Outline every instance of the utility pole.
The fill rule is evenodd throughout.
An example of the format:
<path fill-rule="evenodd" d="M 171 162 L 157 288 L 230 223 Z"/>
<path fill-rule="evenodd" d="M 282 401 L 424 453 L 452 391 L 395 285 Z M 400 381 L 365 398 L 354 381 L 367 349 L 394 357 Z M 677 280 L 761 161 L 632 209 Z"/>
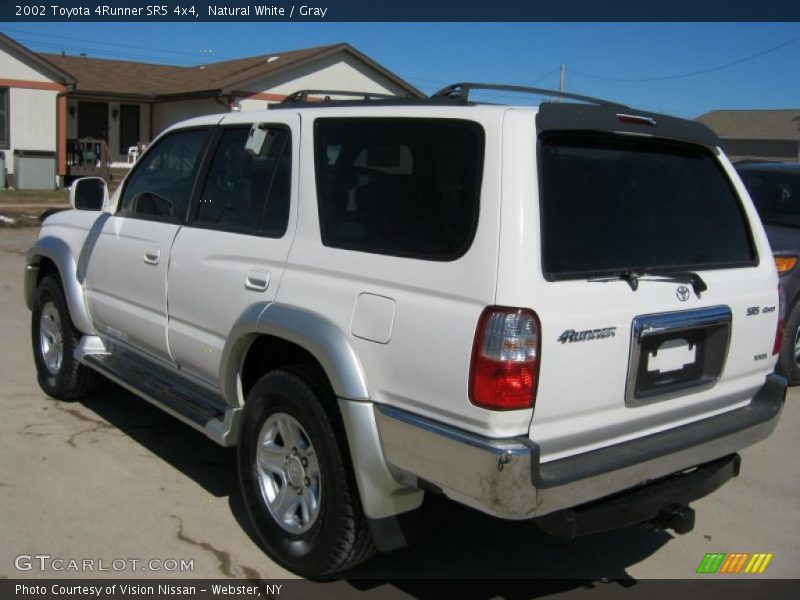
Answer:
<path fill-rule="evenodd" d="M 559 91 L 562 95 L 565 90 L 565 85 L 566 67 L 563 63 L 560 67 L 560 73 Z M 558 97 L 558 102 L 561 102 L 561 96 Z"/>

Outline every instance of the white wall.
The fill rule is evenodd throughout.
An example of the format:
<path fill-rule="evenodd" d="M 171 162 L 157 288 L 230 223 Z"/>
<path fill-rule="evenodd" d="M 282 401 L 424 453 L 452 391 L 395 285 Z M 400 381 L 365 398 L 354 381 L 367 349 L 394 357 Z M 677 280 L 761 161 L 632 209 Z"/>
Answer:
<path fill-rule="evenodd" d="M 406 95 L 405 90 L 378 72 L 364 64 L 347 52 L 343 51 L 283 74 L 252 82 L 237 90 L 254 94 L 267 93 L 286 95 L 301 89 L 339 89 L 391 94 Z M 183 120 L 194 117 L 228 112 L 228 108 L 213 99 L 202 99 L 159 103 L 153 106 L 153 137 L 168 127 Z M 239 102 L 242 110 L 264 110 L 270 102 L 263 100 L 241 98 Z"/>
<path fill-rule="evenodd" d="M 13 174 L 14 168 L 13 154 L 15 149 L 56 151 L 56 91 L 9 87 L 9 148 L 5 149 L 6 169 L 9 174 Z M 24 56 L 11 54 L 0 47 L 0 79 L 7 79 L 41 83 L 49 83 L 53 81 L 42 73 Z"/>
<path fill-rule="evenodd" d="M 10 147 L 5 150 L 6 158 L 6 169 L 9 174 L 14 173 L 13 154 L 15 149 L 30 150 L 56 151 L 56 100 L 57 92 L 52 91 L 9 88 L 9 121 Z"/>
<path fill-rule="evenodd" d="M 342 51 L 321 60 L 283 74 L 260 81 L 250 83 L 241 90 L 256 93 L 272 93 L 286 95 L 304 89 L 321 89 L 359 91 L 388 94 L 407 95 L 405 90 L 381 74 L 346 52 Z M 263 110 L 270 103 L 264 100 L 243 99 L 239 101 L 243 110 Z"/>
<path fill-rule="evenodd" d="M 188 100 L 155 104 L 153 107 L 153 138 L 170 126 L 183 120 L 194 117 L 212 114 L 228 112 L 227 108 L 213 99 L 201 99 L 197 100 Z"/>
<path fill-rule="evenodd" d="M 10 54 L 2 48 L 0 48 L 0 78 L 42 82 L 52 82 L 50 78 L 41 72 L 25 57 Z"/>

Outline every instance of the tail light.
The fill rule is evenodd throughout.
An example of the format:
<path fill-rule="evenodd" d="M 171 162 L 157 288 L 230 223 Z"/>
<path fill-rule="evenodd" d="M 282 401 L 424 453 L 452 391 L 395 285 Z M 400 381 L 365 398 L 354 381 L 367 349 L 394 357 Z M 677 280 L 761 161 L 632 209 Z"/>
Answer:
<path fill-rule="evenodd" d="M 531 408 L 534 404 L 538 379 L 540 356 L 540 326 L 538 318 L 532 310 L 518 308 L 486 307 L 479 320 L 474 341 L 471 365 L 469 393 L 470 401 L 477 406 L 492 410 L 507 410 Z"/>
<path fill-rule="evenodd" d="M 779 303 L 778 310 L 778 320 L 773 348 L 773 355 L 778 354 L 781 348 L 783 339 L 783 332 L 785 320 L 785 301 L 783 289 L 779 286 L 778 289 Z"/>

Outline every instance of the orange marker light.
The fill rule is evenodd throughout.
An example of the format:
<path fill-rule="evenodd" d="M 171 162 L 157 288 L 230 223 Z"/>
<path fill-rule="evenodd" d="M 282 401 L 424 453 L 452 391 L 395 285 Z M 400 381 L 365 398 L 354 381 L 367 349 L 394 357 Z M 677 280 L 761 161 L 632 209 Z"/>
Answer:
<path fill-rule="evenodd" d="M 774 256 L 775 265 L 779 275 L 783 275 L 787 273 L 793 269 L 796 265 L 798 261 L 798 258 L 793 256 Z"/>

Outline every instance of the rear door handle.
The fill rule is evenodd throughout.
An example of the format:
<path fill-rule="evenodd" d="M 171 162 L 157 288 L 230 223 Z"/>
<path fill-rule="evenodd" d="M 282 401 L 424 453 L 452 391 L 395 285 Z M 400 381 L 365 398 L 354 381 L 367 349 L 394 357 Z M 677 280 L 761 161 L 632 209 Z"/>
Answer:
<path fill-rule="evenodd" d="M 154 265 L 158 265 L 160 258 L 160 249 L 154 248 L 147 248 L 144 253 L 144 262 Z"/>
<path fill-rule="evenodd" d="M 269 285 L 270 273 L 262 270 L 250 270 L 247 274 L 245 284 L 245 288 L 256 291 L 265 291 Z"/>

